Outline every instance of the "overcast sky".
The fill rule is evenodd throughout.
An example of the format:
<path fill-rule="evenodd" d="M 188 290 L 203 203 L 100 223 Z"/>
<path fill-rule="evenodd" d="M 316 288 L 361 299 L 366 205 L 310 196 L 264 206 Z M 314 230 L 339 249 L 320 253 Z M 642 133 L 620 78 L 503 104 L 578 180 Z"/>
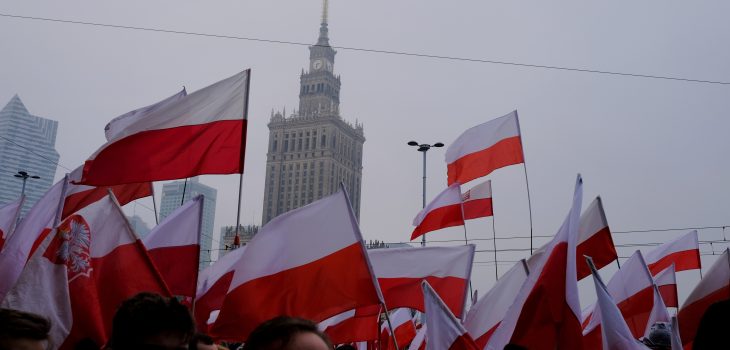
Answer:
<path fill-rule="evenodd" d="M 346 120 L 364 122 L 365 138 L 361 225 L 366 240 L 405 241 L 410 237 L 410 224 L 421 205 L 421 157 L 406 141 L 451 143 L 464 129 L 515 110 L 519 111 L 531 190 L 535 235 L 553 235 L 568 211 L 576 173 L 582 173 L 585 183 L 584 207 L 600 193 L 613 231 L 724 225 L 730 223 L 728 175 L 730 86 L 607 75 L 355 51 L 338 49 L 334 71 L 342 76 L 341 113 Z M 0 17 L 0 105 L 18 93 L 31 113 L 59 121 L 57 145 L 62 165 L 74 169 L 104 142 L 103 125 L 116 116 L 167 97 L 185 86 L 191 92 L 250 67 L 252 71 L 250 114 L 244 185 L 243 223 L 261 223 L 268 118 L 272 109 L 298 107 L 298 76 L 308 63 L 308 49 L 302 46 L 55 23 Z M 730 5 L 727 1 L 678 1 L 546 2 L 334 0 L 330 2 L 330 43 L 335 46 L 352 47 L 730 82 L 730 23 L 726 18 Z M 110 1 L 0 1 L 0 13 L 307 43 L 316 42 L 321 10 L 319 0 L 223 1 Z M 504 237 L 529 235 L 529 220 L 523 169 L 517 165 L 493 173 L 497 236 Z M 234 225 L 238 176 L 203 176 L 201 181 L 218 189 L 216 236 L 221 225 Z M 441 148 L 428 153 L 428 199 L 446 186 L 446 171 Z M 615 234 L 616 244 L 666 241 L 685 232 Z M 494 265 L 479 263 L 474 268 L 476 288 L 484 290 L 493 283 Z M 492 236 L 490 219 L 468 223 L 468 238 L 484 239 Z M 681 273 L 680 299 L 684 299 L 699 275 L 694 271 Z M 463 240 L 462 228 L 428 234 L 429 240 Z M 153 224 L 149 198 L 127 207 Z M 527 248 L 529 240 L 499 240 L 499 248 Z M 723 230 L 700 230 L 700 240 L 722 240 Z M 511 261 L 526 256 L 526 252 L 500 253 L 500 260 Z M 727 244 L 702 245 L 702 252 L 721 252 Z M 581 283 L 584 300 L 592 299 L 592 286 Z M 477 253 L 476 261 L 492 261 L 491 253 Z M 478 249 L 491 249 L 492 241 L 478 241 Z M 628 257 L 635 248 L 619 248 L 620 255 Z M 707 255 L 702 261 L 707 267 L 715 258 Z M 59 167 L 57 179 L 67 170 Z M 510 262 L 499 267 L 506 272 Z"/>

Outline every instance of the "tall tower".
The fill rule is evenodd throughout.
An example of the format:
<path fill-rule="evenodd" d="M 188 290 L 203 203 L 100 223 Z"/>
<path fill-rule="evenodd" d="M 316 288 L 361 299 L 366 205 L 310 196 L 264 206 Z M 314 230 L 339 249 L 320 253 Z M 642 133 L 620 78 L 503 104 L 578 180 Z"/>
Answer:
<path fill-rule="evenodd" d="M 362 124 L 346 122 L 340 115 L 340 76 L 334 73 L 334 62 L 336 51 L 329 45 L 328 28 L 328 2 L 324 0 L 322 16 L 317 43 L 309 47 L 309 66 L 300 74 L 299 109 L 287 116 L 286 111 L 272 111 L 268 126 L 270 131 L 268 150 L 262 224 L 283 213 L 299 207 L 338 191 L 341 182 L 347 190 L 355 213 L 359 218 L 361 191 L 363 146 L 365 139 Z"/>

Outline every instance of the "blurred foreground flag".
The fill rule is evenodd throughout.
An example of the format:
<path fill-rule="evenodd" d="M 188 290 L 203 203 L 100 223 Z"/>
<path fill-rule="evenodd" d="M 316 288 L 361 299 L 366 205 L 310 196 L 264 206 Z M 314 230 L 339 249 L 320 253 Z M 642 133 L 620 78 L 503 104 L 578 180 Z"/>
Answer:
<path fill-rule="evenodd" d="M 268 223 L 249 243 L 245 252 L 233 267 L 235 273 L 217 319 L 210 331 L 216 339 L 231 341 L 245 341 L 256 326 L 276 316 L 285 315 L 304 318 L 319 322 L 346 311 L 382 303 L 382 296 L 371 269 L 357 222 L 344 189 L 334 194 L 279 216 Z"/>
<path fill-rule="evenodd" d="M 235 271 L 234 267 L 245 251 L 245 246 L 236 249 L 230 252 L 205 269 L 199 274 L 195 301 L 194 314 L 198 330 L 207 333 L 208 327 L 214 323 L 221 308 L 225 297 L 228 291 Z"/>
<path fill-rule="evenodd" d="M 464 184 L 474 179 L 488 175 L 495 170 L 506 166 L 523 163 L 524 161 L 517 111 L 514 111 L 504 116 L 468 129 L 455 140 L 447 149 L 445 156 L 447 165 L 448 185 L 455 183 Z"/>
<path fill-rule="evenodd" d="M 462 195 L 463 205 L 464 220 L 469 220 L 484 217 L 488 217 L 493 216 L 493 210 L 491 180 L 488 180 L 473 187 Z"/>
<path fill-rule="evenodd" d="M 453 184 L 439 194 L 424 208 L 417 214 L 413 221 L 413 226 L 416 226 L 411 235 L 411 240 L 429 232 L 449 227 L 464 225 L 463 211 L 462 206 L 462 198 L 459 184 Z"/>
<path fill-rule="evenodd" d="M 203 174 L 223 174 L 242 173 L 247 121 L 246 111 L 250 69 L 149 111 L 143 118 L 137 118 L 117 133 L 85 162 L 80 183 L 86 185 L 103 186 L 185 178 Z"/>
<path fill-rule="evenodd" d="M 676 272 L 701 268 L 701 263 L 697 231 L 693 230 L 682 236 L 672 241 L 662 244 L 646 254 L 646 262 L 653 276 L 655 275 L 673 264 Z"/>
<path fill-rule="evenodd" d="M 100 346 L 109 340 L 113 316 L 121 302 L 141 292 L 155 292 L 166 296 L 170 295 L 162 279 L 151 261 L 143 244 L 132 231 L 121 209 L 110 195 L 65 219 L 44 241 L 28 263 L 17 283 L 2 302 L 2 306 L 36 313 L 51 319 L 52 327 L 49 348 L 72 349 L 84 338 L 89 338 Z"/>
<path fill-rule="evenodd" d="M 579 237 L 576 256 L 577 272 L 578 281 L 591 274 L 590 270 L 586 264 L 584 256 L 588 256 L 592 258 L 597 269 L 604 267 L 618 258 L 604 211 L 601 198 L 597 197 L 581 215 L 579 231 Z"/>
<path fill-rule="evenodd" d="M 462 324 L 452 313 L 426 281 L 422 282 L 426 320 L 424 327 L 427 327 L 426 334 L 426 350 L 478 350 L 477 346 Z"/>
<path fill-rule="evenodd" d="M 4 243 L 7 238 L 11 233 L 16 223 L 18 218 L 24 201 L 24 197 L 22 197 L 1 207 L 0 208 L 0 251 L 2 250 Z"/>

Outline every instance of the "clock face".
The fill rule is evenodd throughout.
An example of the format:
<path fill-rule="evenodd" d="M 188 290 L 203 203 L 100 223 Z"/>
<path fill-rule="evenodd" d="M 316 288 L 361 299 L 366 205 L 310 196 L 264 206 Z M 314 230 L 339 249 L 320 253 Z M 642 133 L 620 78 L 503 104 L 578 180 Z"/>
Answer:
<path fill-rule="evenodd" d="M 320 59 L 318 59 L 313 62 L 313 69 L 317 70 L 321 69 L 323 65 L 323 61 Z"/>

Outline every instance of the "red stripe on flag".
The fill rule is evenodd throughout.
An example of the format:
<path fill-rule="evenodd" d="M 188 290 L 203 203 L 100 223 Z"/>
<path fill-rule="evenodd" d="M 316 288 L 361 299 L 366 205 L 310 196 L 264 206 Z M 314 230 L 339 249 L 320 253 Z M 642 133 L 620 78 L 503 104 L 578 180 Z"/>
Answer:
<path fill-rule="evenodd" d="M 520 136 L 514 136 L 499 141 L 489 148 L 463 156 L 447 166 L 448 181 L 448 185 L 458 182 L 462 184 L 466 183 L 474 179 L 485 176 L 495 170 L 506 166 L 523 163 L 524 159 Z"/>
<path fill-rule="evenodd" d="M 377 278 L 379 283 L 387 306 L 391 309 L 400 308 L 409 308 L 424 312 L 424 300 L 421 285 L 422 278 Z M 425 279 L 432 287 L 456 317 L 461 317 L 467 283 L 465 279 L 450 276 L 444 277 L 436 277 L 430 276 Z"/>
<path fill-rule="evenodd" d="M 484 349 L 486 346 L 487 342 L 488 342 L 492 335 L 496 330 L 501 322 L 495 325 L 484 334 L 474 340 L 476 344 L 479 349 Z"/>
<path fill-rule="evenodd" d="M 72 194 L 66 197 L 63 208 L 62 219 L 67 217 L 81 209 L 107 196 L 107 191 L 107 187 L 99 187 Z M 134 200 L 152 195 L 151 185 L 148 181 L 143 183 L 138 183 L 112 186 L 108 188 L 112 190 L 121 207 Z"/>
<path fill-rule="evenodd" d="M 451 345 L 448 350 L 478 350 L 477 346 L 468 334 L 462 334 L 454 340 L 454 341 Z"/>
<path fill-rule="evenodd" d="M 617 304 L 626 323 L 633 336 L 637 338 L 643 337 L 649 318 L 653 304 L 653 287 L 648 287 Z M 583 349 L 600 349 L 602 342 L 601 326 L 600 324 L 583 337 Z"/>
<path fill-rule="evenodd" d="M 110 144 L 91 160 L 86 160 L 82 184 L 100 186 L 186 178 L 202 174 L 224 174 L 241 173 L 243 169 L 243 138 L 246 120 L 224 120 L 205 124 L 146 131 L 134 134 Z"/>
<path fill-rule="evenodd" d="M 426 233 L 436 230 L 444 228 L 463 225 L 461 204 L 455 204 L 453 205 L 449 205 L 437 208 L 429 212 L 415 229 L 412 233 L 411 240 L 412 240 Z"/>
<path fill-rule="evenodd" d="M 677 285 L 675 284 L 668 285 L 658 286 L 659 292 L 664 302 L 666 307 L 679 307 L 678 300 Z"/>
<path fill-rule="evenodd" d="M 221 308 L 223 304 L 226 294 L 230 286 L 234 274 L 233 270 L 223 275 L 209 288 L 205 294 L 201 296 L 195 301 L 194 314 L 197 326 L 199 330 L 207 332 L 209 326 L 208 326 L 207 322 L 210 317 L 210 313 Z"/>
<path fill-rule="evenodd" d="M 373 298 L 376 293 L 361 243 L 358 242 L 313 262 L 249 281 L 238 286 L 226 296 L 222 309 L 236 310 L 236 318 L 222 312 L 211 329 L 212 335 L 221 340 L 234 341 L 245 341 L 252 330 L 261 323 L 279 315 L 286 315 L 304 318 L 319 322 L 345 311 L 355 309 L 360 306 L 378 304 L 379 300 Z M 369 286 L 370 290 L 363 290 L 363 286 Z"/>
<path fill-rule="evenodd" d="M 654 263 L 648 265 L 650 272 L 655 275 L 674 264 L 675 266 L 675 272 L 686 271 L 684 270 L 700 269 L 701 265 L 699 251 L 698 249 L 691 249 L 672 253 L 660 259 Z"/>
<path fill-rule="evenodd" d="M 194 298 L 197 285 L 199 250 L 199 245 L 189 245 L 187 246 L 181 246 L 157 248 L 147 251 L 150 257 L 173 295 Z"/>
<path fill-rule="evenodd" d="M 618 258 L 617 253 L 608 227 L 605 227 L 586 240 L 577 245 L 576 252 L 577 279 L 580 280 L 592 274 L 585 260 L 584 256 L 590 256 L 595 264 L 597 269 L 604 267 Z"/>
<path fill-rule="evenodd" d="M 464 220 L 468 220 L 484 217 L 488 217 L 493 216 L 492 198 L 484 198 L 480 199 L 467 201 L 463 203 Z"/>
<path fill-rule="evenodd" d="M 335 325 L 328 327 L 325 331 L 333 344 L 342 344 L 362 341 L 377 340 L 379 335 L 379 327 L 378 323 L 379 319 L 379 315 L 377 313 L 370 316 L 357 316 L 348 319 Z"/>

